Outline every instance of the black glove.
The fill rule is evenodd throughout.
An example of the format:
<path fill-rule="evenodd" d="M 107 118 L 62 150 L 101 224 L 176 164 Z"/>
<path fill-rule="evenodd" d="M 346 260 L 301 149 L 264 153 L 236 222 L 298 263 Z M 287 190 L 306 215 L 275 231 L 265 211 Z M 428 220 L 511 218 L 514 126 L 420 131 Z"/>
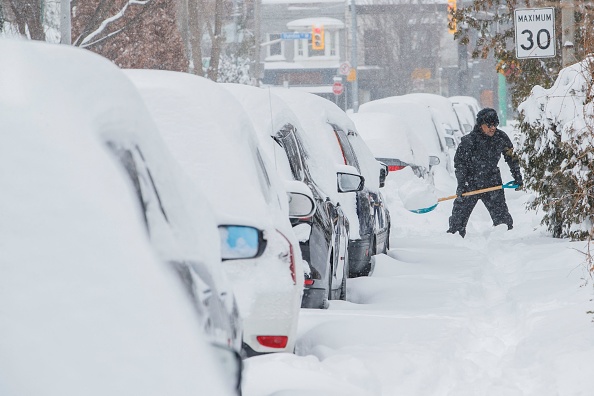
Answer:
<path fill-rule="evenodd" d="M 515 191 L 519 191 L 523 189 L 523 181 L 521 180 L 514 180 L 514 184 L 518 186 L 519 187 L 515 188 Z"/>

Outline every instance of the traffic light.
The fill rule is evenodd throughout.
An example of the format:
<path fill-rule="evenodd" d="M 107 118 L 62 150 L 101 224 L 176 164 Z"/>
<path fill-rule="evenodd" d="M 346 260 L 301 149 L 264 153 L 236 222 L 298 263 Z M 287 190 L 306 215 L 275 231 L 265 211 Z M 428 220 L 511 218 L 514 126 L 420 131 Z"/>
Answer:
<path fill-rule="evenodd" d="M 312 27 L 312 49 L 315 50 L 324 50 L 324 29 L 323 25 L 315 25 L 313 26 Z"/>
<path fill-rule="evenodd" d="M 448 11 L 448 32 L 453 35 L 456 31 L 456 22 L 453 18 L 453 13 L 456 11 L 457 7 L 457 0 L 448 0 L 447 13 Z"/>

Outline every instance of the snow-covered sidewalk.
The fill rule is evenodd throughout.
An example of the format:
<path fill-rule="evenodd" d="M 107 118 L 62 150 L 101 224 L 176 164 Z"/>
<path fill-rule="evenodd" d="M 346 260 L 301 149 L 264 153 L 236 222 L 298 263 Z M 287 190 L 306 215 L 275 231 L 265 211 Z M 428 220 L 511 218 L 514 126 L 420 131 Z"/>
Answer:
<path fill-rule="evenodd" d="M 244 396 L 287 395 L 367 395 L 371 396 L 422 395 L 514 396 L 519 395 L 594 395 L 594 337 L 592 280 L 587 272 L 582 253 L 586 243 L 554 239 L 545 234 L 534 212 L 524 212 L 524 203 L 531 197 L 525 192 L 505 191 L 514 221 L 514 230 L 508 231 L 505 226 L 493 228 L 486 209 L 480 202 L 470 219 L 466 238 L 445 233 L 452 202 L 443 202 L 432 212 L 421 215 L 406 212 L 398 198 L 399 181 L 392 177 L 385 190 L 392 216 L 391 250 L 388 255 L 379 255 L 373 276 L 348 280 L 348 301 L 332 301 L 329 310 L 302 310 L 296 354 L 268 355 L 246 360 Z M 456 189 L 454 180 L 442 177 L 437 182 L 438 192 L 449 195 Z M 505 182 L 510 179 L 504 163 L 501 167 Z"/>

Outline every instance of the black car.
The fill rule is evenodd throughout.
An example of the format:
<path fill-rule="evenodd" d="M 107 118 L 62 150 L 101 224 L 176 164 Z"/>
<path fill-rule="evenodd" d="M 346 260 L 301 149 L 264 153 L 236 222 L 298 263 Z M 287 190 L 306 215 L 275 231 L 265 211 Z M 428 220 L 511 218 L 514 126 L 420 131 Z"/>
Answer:
<path fill-rule="evenodd" d="M 389 248 L 390 215 L 379 187 L 383 186 L 387 174 L 385 165 L 378 162 L 354 129 L 344 130 L 336 124 L 331 124 L 341 148 L 345 164 L 355 167 L 366 179 L 364 188 L 356 193 L 356 210 L 358 218 L 359 232 L 358 238 L 352 232 L 348 247 L 349 258 L 349 277 L 367 276 L 373 272 L 374 264 L 372 256 L 381 253 L 386 253 Z"/>
<path fill-rule="evenodd" d="M 327 308 L 329 299 L 346 299 L 346 280 L 348 276 L 347 252 L 349 225 L 348 220 L 339 204 L 330 198 L 324 189 L 337 188 L 339 192 L 353 192 L 361 189 L 364 179 L 359 175 L 337 172 L 337 184 L 332 186 L 320 185 L 315 179 L 308 167 L 308 163 L 311 159 L 303 146 L 299 132 L 292 124 L 286 124 L 282 129 L 276 132 L 273 138 L 286 152 L 294 178 L 304 182 L 309 186 L 314 196 L 317 206 L 316 210 L 312 217 L 293 220 L 293 226 L 310 225 L 311 231 L 308 239 L 300 242 L 303 259 L 310 264 L 310 273 L 306 274 L 304 295 L 302 301 L 302 308 Z"/>

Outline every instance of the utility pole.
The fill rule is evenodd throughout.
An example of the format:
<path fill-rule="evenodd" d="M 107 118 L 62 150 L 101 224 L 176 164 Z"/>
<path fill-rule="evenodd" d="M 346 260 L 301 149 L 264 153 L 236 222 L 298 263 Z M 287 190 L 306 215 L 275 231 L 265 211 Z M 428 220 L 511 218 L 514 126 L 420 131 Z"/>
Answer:
<path fill-rule="evenodd" d="M 62 44 L 71 45 L 71 13 L 70 0 L 60 0 L 60 30 L 61 36 L 60 43 Z"/>
<path fill-rule="evenodd" d="M 254 0 L 254 36 L 255 40 L 254 67 L 254 72 L 253 76 L 256 86 L 260 85 L 259 81 L 260 73 L 260 55 L 261 47 L 260 43 L 261 39 L 261 34 L 260 29 L 261 23 L 260 18 L 261 20 L 260 9 L 261 9 L 260 2 L 262 0 Z"/>
<path fill-rule="evenodd" d="M 561 0 L 562 35 L 562 66 L 565 67 L 570 65 L 576 62 L 574 46 L 575 34 L 575 24 L 574 5 L 573 0 Z"/>
<path fill-rule="evenodd" d="M 351 0 L 351 66 L 355 71 L 355 77 L 352 83 L 352 88 L 351 92 L 352 96 L 352 102 L 353 112 L 356 113 L 358 112 L 359 103 L 358 94 L 358 73 L 357 66 L 358 68 L 357 45 L 357 19 L 356 4 L 356 0 Z"/>

